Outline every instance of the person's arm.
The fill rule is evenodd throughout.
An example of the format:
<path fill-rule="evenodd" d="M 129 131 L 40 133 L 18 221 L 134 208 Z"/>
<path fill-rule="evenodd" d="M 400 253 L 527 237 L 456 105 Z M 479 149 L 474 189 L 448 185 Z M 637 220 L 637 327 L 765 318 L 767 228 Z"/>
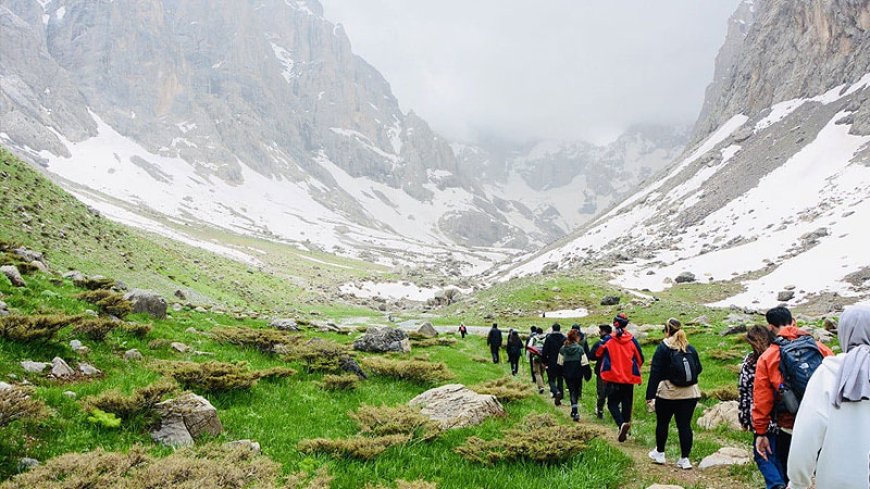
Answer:
<path fill-rule="evenodd" d="M 665 377 L 665 370 L 667 363 L 667 347 L 661 344 L 655 350 L 651 363 L 650 372 L 646 393 L 646 402 L 655 399 L 659 384 Z"/>
<path fill-rule="evenodd" d="M 632 338 L 632 342 L 635 347 L 636 358 L 638 367 L 639 369 L 644 363 L 645 359 L 640 345 L 636 338 Z"/>
<path fill-rule="evenodd" d="M 822 343 L 817 341 L 817 344 L 823 356 L 823 357 L 834 356 L 834 352 L 828 347 Z"/>
<path fill-rule="evenodd" d="M 597 343 L 595 354 L 596 358 L 601 359 L 604 355 L 607 349 L 607 343 L 610 338 L 611 337 L 607 336 Z"/>
<path fill-rule="evenodd" d="M 758 361 L 756 367 L 755 380 L 753 388 L 753 397 L 752 420 L 754 431 L 757 435 L 766 435 L 771 419 L 771 414 L 774 404 L 774 392 L 770 382 L 769 370 L 770 355 L 764 354 Z"/>
<path fill-rule="evenodd" d="M 696 349 L 690 345 L 689 348 L 690 348 L 695 361 L 697 362 L 698 367 L 698 371 L 699 377 L 703 370 L 703 366 L 698 353 Z"/>
<path fill-rule="evenodd" d="M 813 486 L 813 478 L 817 466 L 819 453 L 824 443 L 830 411 L 832 407 L 829 397 L 829 393 L 825 391 L 825 380 L 824 375 L 813 375 L 808 383 L 805 395 L 796 418 L 788 461 L 788 474 L 790 481 L 790 489 L 807 489 Z"/>

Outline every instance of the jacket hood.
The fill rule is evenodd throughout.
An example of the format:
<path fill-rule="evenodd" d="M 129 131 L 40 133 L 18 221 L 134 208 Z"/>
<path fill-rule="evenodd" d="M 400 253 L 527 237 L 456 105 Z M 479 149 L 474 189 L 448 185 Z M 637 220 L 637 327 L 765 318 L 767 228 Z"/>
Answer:
<path fill-rule="evenodd" d="M 623 334 L 620 338 L 616 333 L 612 334 L 612 340 L 625 344 L 631 343 L 634 338 L 632 334 L 626 330 L 624 330 Z"/>
<path fill-rule="evenodd" d="M 785 338 L 789 340 L 793 340 L 801 336 L 809 336 L 810 334 L 794 326 L 786 326 L 781 328 L 777 336 Z"/>
<path fill-rule="evenodd" d="M 579 350 L 583 350 L 579 344 L 573 343 L 574 344 L 567 345 L 562 348 L 564 348 L 566 352 L 568 352 L 572 353 Z"/>

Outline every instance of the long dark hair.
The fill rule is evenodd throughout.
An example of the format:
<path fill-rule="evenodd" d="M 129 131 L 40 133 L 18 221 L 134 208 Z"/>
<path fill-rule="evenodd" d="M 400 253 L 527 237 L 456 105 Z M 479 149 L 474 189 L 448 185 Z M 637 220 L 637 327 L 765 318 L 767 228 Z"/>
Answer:
<path fill-rule="evenodd" d="M 522 342 L 517 331 L 515 330 L 511 330 L 508 337 L 508 343 L 517 343 L 522 344 Z"/>
<path fill-rule="evenodd" d="M 754 325 L 747 331 L 746 338 L 747 342 L 751 345 L 756 358 L 760 357 L 775 340 L 775 336 L 766 326 Z"/>
<path fill-rule="evenodd" d="M 564 343 L 564 346 L 568 346 L 572 344 L 576 344 L 579 343 L 580 337 L 580 331 L 576 329 L 571 329 L 568 334 Z"/>

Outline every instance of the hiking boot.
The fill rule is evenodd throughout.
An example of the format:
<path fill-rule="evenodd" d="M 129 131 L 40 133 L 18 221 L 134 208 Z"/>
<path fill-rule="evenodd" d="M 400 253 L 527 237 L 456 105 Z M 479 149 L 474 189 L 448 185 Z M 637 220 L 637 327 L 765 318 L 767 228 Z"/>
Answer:
<path fill-rule="evenodd" d="M 603 419 L 604 415 L 603 411 L 597 410 L 596 410 L 595 414 L 598 419 Z"/>
<path fill-rule="evenodd" d="M 560 391 L 560 393 L 557 393 L 554 397 L 554 402 L 555 406 L 559 406 L 561 405 L 561 401 L 563 397 L 563 395 Z"/>
<path fill-rule="evenodd" d="M 677 460 L 676 465 L 677 467 L 685 470 L 689 470 L 693 468 L 692 464 L 688 458 L 683 457 Z"/>
<path fill-rule="evenodd" d="M 541 388 L 538 388 L 538 392 L 539 394 L 543 394 L 545 389 L 543 387 L 539 387 Z"/>
<path fill-rule="evenodd" d="M 621 442 L 625 442 L 628 436 L 630 428 L 630 424 L 631 423 L 627 422 L 621 425 L 619 429 L 618 437 L 618 441 Z"/>
<path fill-rule="evenodd" d="M 580 418 L 579 414 L 575 412 L 571 414 L 572 421 L 579 422 Z"/>
<path fill-rule="evenodd" d="M 664 465 L 666 463 L 665 452 L 658 452 L 656 448 L 654 448 L 648 453 L 648 457 L 655 463 L 660 465 Z"/>

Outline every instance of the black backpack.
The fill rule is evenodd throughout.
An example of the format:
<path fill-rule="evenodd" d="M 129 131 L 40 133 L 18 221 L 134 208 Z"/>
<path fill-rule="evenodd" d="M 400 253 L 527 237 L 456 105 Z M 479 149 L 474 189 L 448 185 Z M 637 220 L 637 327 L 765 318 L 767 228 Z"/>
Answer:
<path fill-rule="evenodd" d="M 784 385 L 780 390 L 783 407 L 787 412 L 796 413 L 803 397 L 810 378 L 822 362 L 824 357 L 815 340 L 812 336 L 807 335 L 791 340 L 779 337 L 774 342 L 780 347 L 780 368 L 784 381 Z"/>
<path fill-rule="evenodd" d="M 685 387 L 697 384 L 701 370 L 701 366 L 696 354 L 691 349 L 685 352 L 678 350 L 670 349 L 670 364 L 668 370 L 668 380 L 676 386 Z"/>

